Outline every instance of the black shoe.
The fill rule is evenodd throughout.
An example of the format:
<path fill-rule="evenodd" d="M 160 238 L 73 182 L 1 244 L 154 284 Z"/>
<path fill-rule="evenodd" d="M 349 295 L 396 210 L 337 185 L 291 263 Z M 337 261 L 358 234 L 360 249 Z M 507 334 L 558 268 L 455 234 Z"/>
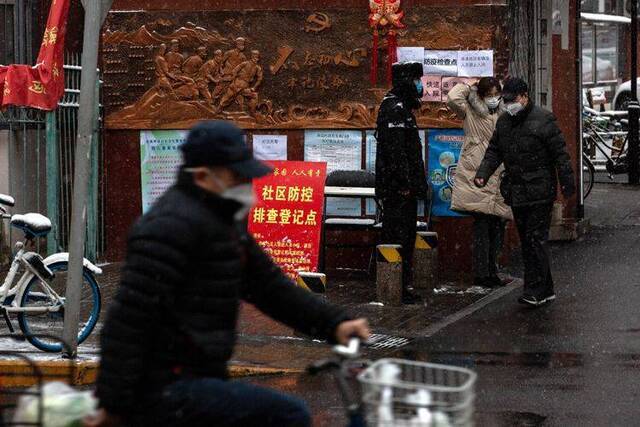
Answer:
<path fill-rule="evenodd" d="M 537 297 L 530 295 L 524 295 L 519 298 L 518 302 L 522 304 L 531 306 L 535 307 L 539 307 L 548 303 L 555 300 L 556 298 L 555 294 L 552 292 L 542 297 Z"/>
<path fill-rule="evenodd" d="M 480 278 L 476 277 L 474 280 L 474 286 L 493 289 L 505 286 L 500 278 L 496 277 L 486 277 Z"/>

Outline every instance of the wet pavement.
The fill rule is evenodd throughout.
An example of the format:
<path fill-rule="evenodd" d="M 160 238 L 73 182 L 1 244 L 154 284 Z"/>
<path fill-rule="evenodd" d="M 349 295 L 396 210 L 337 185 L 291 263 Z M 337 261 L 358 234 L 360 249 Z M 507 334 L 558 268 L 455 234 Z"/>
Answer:
<path fill-rule="evenodd" d="M 519 306 L 516 301 L 521 291 L 519 283 L 489 295 L 448 293 L 428 296 L 426 306 L 385 307 L 373 303 L 373 286 L 365 281 L 335 281 L 330 284 L 329 299 L 346 305 L 352 314 L 369 317 L 380 344 L 386 344 L 366 351 L 367 358 L 396 357 L 469 367 L 478 373 L 476 412 L 476 426 L 640 426 L 640 408 L 637 403 L 640 392 L 640 312 L 637 308 L 640 297 L 640 219 L 640 191 L 624 186 L 598 184 L 588 201 L 587 214 L 594 226 L 590 234 L 576 242 L 555 244 L 551 247 L 558 300 L 551 305 L 534 310 Z M 291 374 L 247 379 L 252 382 L 294 394 L 309 401 L 317 426 L 344 426 L 343 407 L 331 376 L 310 377 L 302 372 L 310 362 L 329 356 L 330 350 L 327 345 L 296 334 L 288 328 L 269 319 L 247 304 L 242 310 L 239 344 L 233 359 L 234 364 L 291 369 Z M 117 280 L 111 274 L 107 294 L 111 294 Z M 95 353 L 95 334 L 85 351 Z M 511 273 L 519 274 L 517 264 Z"/>
<path fill-rule="evenodd" d="M 469 367 L 478 373 L 476 412 L 476 426 L 640 426 L 640 311 L 638 307 L 640 300 L 640 228 L 630 219 L 631 213 L 640 208 L 640 191 L 624 187 L 599 185 L 587 205 L 587 214 L 595 225 L 591 233 L 577 242 L 552 245 L 552 256 L 558 301 L 539 309 L 529 309 L 516 303 L 520 290 L 515 287 L 510 293 L 426 338 L 415 337 L 408 346 L 392 351 L 369 353 L 370 358 L 389 356 Z M 275 378 L 254 379 L 253 382 L 291 392 L 308 400 L 318 426 L 344 426 L 340 400 L 330 378 L 311 378 L 301 374 Z M 603 209 L 607 204 L 613 212 Z"/>

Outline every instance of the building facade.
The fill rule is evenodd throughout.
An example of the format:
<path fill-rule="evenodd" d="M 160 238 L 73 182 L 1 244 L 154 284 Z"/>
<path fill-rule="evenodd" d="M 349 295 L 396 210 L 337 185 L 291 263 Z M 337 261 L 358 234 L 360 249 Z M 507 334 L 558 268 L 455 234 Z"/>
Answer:
<path fill-rule="evenodd" d="M 211 0 L 175 2 L 142 0 L 115 0 L 103 29 L 101 60 L 105 122 L 104 153 L 106 260 L 115 262 L 123 257 L 128 227 L 142 213 L 141 166 L 141 132 L 164 130 L 184 130 L 202 119 L 232 120 L 246 130 L 249 143 L 255 135 L 274 134 L 287 135 L 287 160 L 305 160 L 305 141 L 313 131 L 357 131 L 362 141 L 360 168 L 367 169 L 367 132 L 374 129 L 378 105 L 388 88 L 386 78 L 386 33 L 379 33 L 378 80 L 371 82 L 373 29 L 369 27 L 369 2 L 360 0 L 312 0 L 246 1 L 239 10 L 236 2 Z M 520 12 L 533 37 L 522 37 L 514 45 L 509 4 L 505 1 L 473 0 L 401 1 L 405 27 L 397 30 L 398 45 L 446 51 L 492 50 L 494 74 L 503 79 L 518 60 L 525 65 L 538 103 L 556 111 L 577 168 L 579 126 L 580 76 L 577 57 L 579 1 L 524 2 Z M 438 232 L 445 268 L 457 274 L 470 270 L 471 220 L 463 217 L 434 218 L 434 230 Z M 442 102 L 425 102 L 417 116 L 421 129 L 459 129 L 461 124 Z M 329 254 L 329 258 L 348 259 L 351 268 L 367 264 L 370 254 L 359 251 Z M 565 224 L 570 227 L 580 215 L 579 200 L 564 201 Z M 339 240 L 372 240 L 371 234 L 343 233 Z M 560 28 L 557 32 L 551 27 L 557 11 Z M 508 246 L 518 245 L 512 229 Z M 362 215 L 368 214 L 363 204 Z"/>

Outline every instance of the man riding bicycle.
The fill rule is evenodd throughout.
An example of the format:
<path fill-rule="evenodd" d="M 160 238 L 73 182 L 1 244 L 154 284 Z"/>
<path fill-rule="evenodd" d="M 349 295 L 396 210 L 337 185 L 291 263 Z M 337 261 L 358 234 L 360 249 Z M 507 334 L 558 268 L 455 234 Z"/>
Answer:
<path fill-rule="evenodd" d="M 254 201 L 251 180 L 269 174 L 272 169 L 253 158 L 239 129 L 227 122 L 205 122 L 193 127 L 181 149 L 184 160 L 177 183 L 134 225 L 128 240 L 128 248 L 119 291 L 111 307 L 102 332 L 101 345 L 101 368 L 97 384 L 97 393 L 101 409 L 96 418 L 85 422 L 90 426 L 126 425 L 131 426 L 310 426 L 310 414 L 304 402 L 289 396 L 241 382 L 228 381 L 227 368 L 236 340 L 236 328 L 240 300 L 248 301 L 275 319 L 305 333 L 334 342 L 346 343 L 352 335 L 367 339 L 369 332 L 366 319 L 351 320 L 344 311 L 295 286 L 246 231 L 246 217 Z"/>

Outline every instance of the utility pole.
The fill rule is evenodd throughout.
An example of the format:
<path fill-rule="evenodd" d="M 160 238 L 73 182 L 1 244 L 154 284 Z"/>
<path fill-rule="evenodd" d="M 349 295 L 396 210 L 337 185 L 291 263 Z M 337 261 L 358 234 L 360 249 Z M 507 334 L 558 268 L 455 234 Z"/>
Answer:
<path fill-rule="evenodd" d="M 637 69 L 638 55 L 638 0 L 630 0 L 631 27 L 631 90 L 632 102 L 628 105 L 629 123 L 629 133 L 628 166 L 629 184 L 636 185 L 640 184 L 640 164 L 639 160 L 640 154 L 640 104 L 638 103 L 637 90 L 638 68 Z"/>
<path fill-rule="evenodd" d="M 85 11 L 82 60 L 81 85 L 79 99 L 78 130 L 75 153 L 75 163 L 70 242 L 69 249 L 70 254 L 68 274 L 66 288 L 63 339 L 70 347 L 70 353 L 66 357 L 75 357 L 77 353 L 80 308 L 83 277 L 83 264 L 86 235 L 88 189 L 91 164 L 91 149 L 93 144 L 94 126 L 95 105 L 98 100 L 96 95 L 97 67 L 101 26 L 111 5 L 112 0 L 81 0 Z"/>

